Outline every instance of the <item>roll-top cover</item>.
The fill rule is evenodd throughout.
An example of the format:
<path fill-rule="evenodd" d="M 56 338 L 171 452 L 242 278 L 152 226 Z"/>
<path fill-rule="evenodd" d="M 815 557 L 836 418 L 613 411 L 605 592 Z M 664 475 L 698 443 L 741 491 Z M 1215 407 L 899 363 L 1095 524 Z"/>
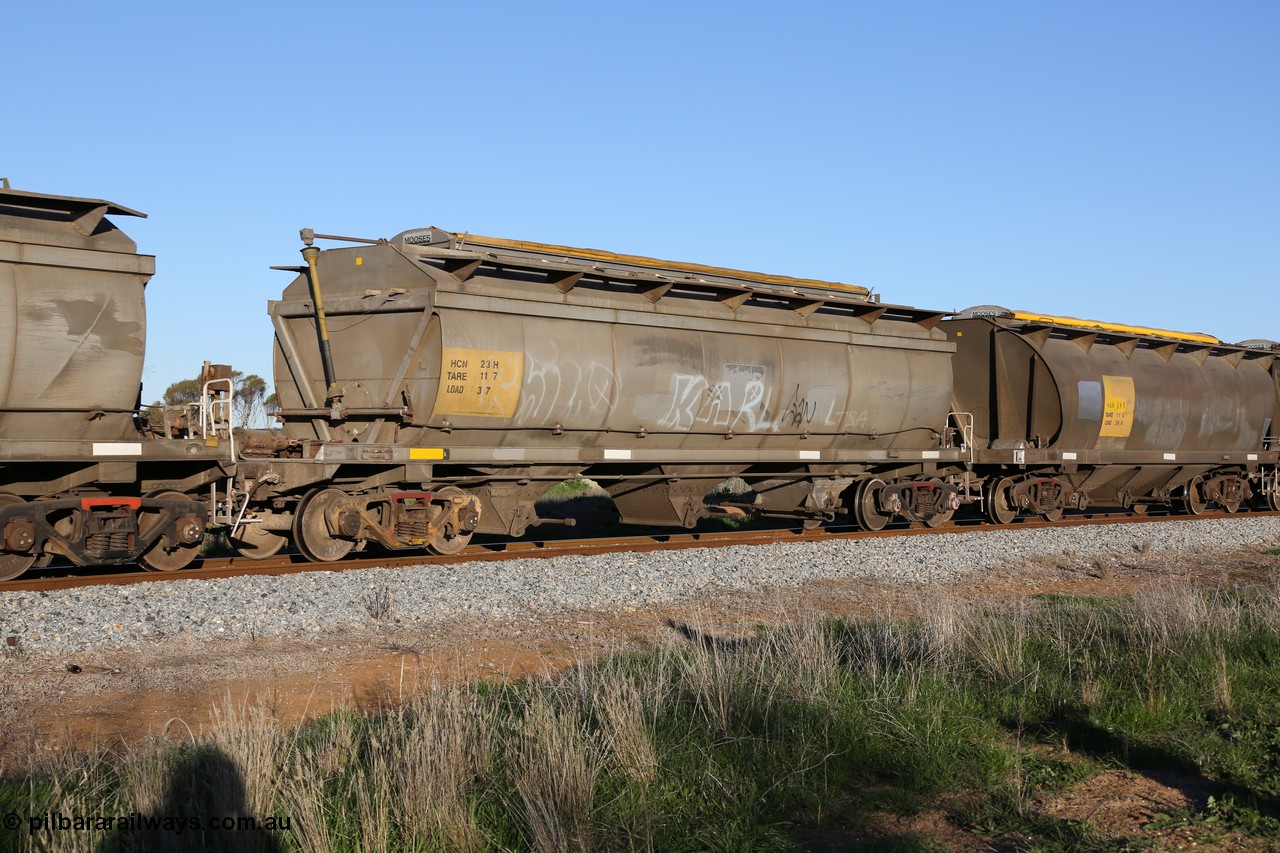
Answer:
<path fill-rule="evenodd" d="M 106 200 L 44 194 L 0 188 L 0 239 L 21 243 L 122 253 L 137 253 L 136 243 L 105 217 L 113 215 L 125 215 L 146 218 L 146 214 Z M 155 272 L 152 260 L 150 272 Z"/>

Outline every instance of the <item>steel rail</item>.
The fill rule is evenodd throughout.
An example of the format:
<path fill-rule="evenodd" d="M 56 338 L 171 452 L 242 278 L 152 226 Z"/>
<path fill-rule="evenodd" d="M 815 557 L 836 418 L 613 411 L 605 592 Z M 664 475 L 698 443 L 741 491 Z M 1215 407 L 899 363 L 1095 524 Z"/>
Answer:
<path fill-rule="evenodd" d="M 117 571 L 120 567 L 104 567 L 101 573 L 83 569 L 73 570 L 87 573 L 67 576 L 26 576 L 0 585 L 0 591 L 47 591 L 97 585 L 283 575 L 314 571 L 344 571 L 371 568 L 408 568 L 518 559 L 631 552 L 668 551 L 748 545 L 887 538 L 922 535 L 950 535 L 967 532 L 1072 527 L 1106 524 L 1170 523 L 1215 519 L 1242 519 L 1280 516 L 1280 511 L 1253 511 L 1246 513 L 1213 512 L 1196 515 L 1136 515 L 1129 513 L 1088 513 L 1051 522 L 1026 518 L 1004 526 L 985 523 L 978 519 L 954 521 L 937 529 L 920 526 L 874 531 L 837 527 L 807 531 L 785 528 L 746 531 L 657 533 L 559 540 L 528 540 L 470 545 L 460 554 L 445 556 L 416 552 L 410 556 L 391 552 L 353 557 L 331 563 L 308 562 L 300 555 L 284 555 L 256 561 L 243 557 L 204 559 L 191 568 L 173 572 Z"/>

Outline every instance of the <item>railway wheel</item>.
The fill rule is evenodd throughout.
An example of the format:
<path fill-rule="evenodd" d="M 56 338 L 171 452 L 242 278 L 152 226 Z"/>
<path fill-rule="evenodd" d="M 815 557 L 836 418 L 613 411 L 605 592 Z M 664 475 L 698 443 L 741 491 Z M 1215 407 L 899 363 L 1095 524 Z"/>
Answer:
<path fill-rule="evenodd" d="M 940 511 L 936 511 L 923 520 L 924 525 L 929 528 L 938 528 L 944 525 L 951 520 L 955 512 L 954 508 L 950 508 Z M 944 492 L 944 484 L 939 480 L 931 480 L 938 492 Z"/>
<path fill-rule="evenodd" d="M 453 497 L 467 498 L 466 492 L 454 486 L 446 486 L 434 491 L 435 497 L 432 505 L 434 509 L 431 525 L 434 529 L 442 517 L 451 516 L 428 542 L 429 550 L 442 555 L 450 555 L 458 553 L 470 543 L 472 531 L 463 529 L 453 512 Z M 435 503 L 442 500 L 443 504 Z"/>
<path fill-rule="evenodd" d="M 341 559 L 351 552 L 355 545 L 354 541 L 337 538 L 330 533 L 325 518 L 327 509 L 347 496 L 341 491 L 333 488 L 318 488 L 307 494 L 300 502 L 294 522 L 294 539 L 299 549 L 307 559 L 316 562 L 331 562 Z"/>
<path fill-rule="evenodd" d="M 1273 511 L 1280 511 L 1280 491 L 1270 491 L 1266 497 L 1266 507 Z"/>
<path fill-rule="evenodd" d="M 883 529 L 889 521 L 891 516 L 878 511 L 876 504 L 880 493 L 886 484 L 880 479 L 863 480 L 856 488 L 853 510 L 854 518 L 857 524 L 861 529 L 869 531 L 878 531 Z"/>
<path fill-rule="evenodd" d="M 1012 494 L 1013 482 L 1011 478 L 1004 478 L 990 482 L 986 491 L 986 513 L 989 520 L 996 524 L 1005 525 L 1009 524 L 1018 516 L 1018 507 L 1013 503 Z"/>
<path fill-rule="evenodd" d="M 167 572 L 181 570 L 190 564 L 200 553 L 200 543 L 188 544 L 170 541 L 170 533 L 165 533 L 160 536 L 148 550 L 139 556 L 139 563 L 148 570 Z M 139 510 L 138 523 L 140 536 L 147 538 L 163 520 L 163 512 Z M 188 496 L 176 491 L 161 491 L 148 495 L 148 497 L 172 500 L 186 500 Z"/>
<path fill-rule="evenodd" d="M 259 560 L 266 559 L 278 553 L 287 542 L 287 537 L 276 531 L 264 529 L 260 523 L 242 525 L 237 535 L 229 540 L 240 555 L 253 560 Z"/>
<path fill-rule="evenodd" d="M 1057 522 L 1063 518 L 1065 507 L 1061 505 L 1057 505 L 1050 509 L 1040 513 L 1040 515 L 1046 522 Z"/>
<path fill-rule="evenodd" d="M 951 520 L 954 515 L 954 510 L 948 510 L 944 512 L 937 512 L 925 519 L 924 523 L 927 528 L 938 528 L 944 525 Z"/>
<path fill-rule="evenodd" d="M 1219 503 L 1220 508 L 1225 512 L 1230 513 L 1237 513 L 1241 508 L 1242 504 L 1242 500 L 1236 499 L 1237 500 L 1223 501 Z"/>
<path fill-rule="evenodd" d="M 1186 514 L 1197 515 L 1203 513 L 1207 505 L 1202 493 L 1203 477 L 1197 475 L 1185 486 L 1180 500 L 1181 508 Z"/>
<path fill-rule="evenodd" d="M 41 555 L 37 554 L 11 553 L 0 553 L 0 581 L 6 581 L 15 579 L 24 573 L 35 564 Z M 0 494 L 0 506 L 5 506 L 26 503 L 21 497 L 9 494 Z"/>

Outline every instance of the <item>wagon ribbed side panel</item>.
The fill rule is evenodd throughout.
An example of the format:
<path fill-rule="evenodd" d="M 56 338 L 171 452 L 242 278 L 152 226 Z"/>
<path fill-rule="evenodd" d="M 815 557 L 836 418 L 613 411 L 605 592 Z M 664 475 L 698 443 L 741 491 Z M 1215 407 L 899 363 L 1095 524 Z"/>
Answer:
<path fill-rule="evenodd" d="M 114 440 L 134 435 L 133 417 L 142 375 L 146 333 L 144 287 L 154 270 L 154 259 L 137 253 L 135 244 L 103 217 L 108 212 L 132 212 L 106 202 L 8 191 L 0 192 L 0 434 L 7 440 L 36 439 Z"/>
<path fill-rule="evenodd" d="M 951 345 L 934 325 L 939 314 L 869 301 L 861 289 L 822 290 L 775 277 L 681 279 L 691 264 L 670 272 L 670 280 L 628 256 L 626 269 L 602 268 L 592 261 L 499 256 L 479 250 L 426 250 L 403 237 L 384 245 L 324 250 L 316 263 L 333 356 L 332 384 L 325 378 L 309 273 L 300 276 L 270 308 L 277 330 L 275 370 L 288 433 L 292 438 L 500 448 L 632 448 L 755 453 L 798 449 L 887 450 L 938 447 L 951 402 Z"/>

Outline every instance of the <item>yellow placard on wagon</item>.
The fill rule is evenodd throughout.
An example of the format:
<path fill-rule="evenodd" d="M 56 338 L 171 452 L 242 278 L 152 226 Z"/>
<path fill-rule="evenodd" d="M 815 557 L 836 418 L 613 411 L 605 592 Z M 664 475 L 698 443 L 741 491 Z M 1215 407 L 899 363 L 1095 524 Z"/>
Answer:
<path fill-rule="evenodd" d="M 445 347 L 442 352 L 441 375 L 433 414 L 509 418 L 513 416 L 518 405 L 523 374 L 524 352 Z"/>
<path fill-rule="evenodd" d="M 1136 397 L 1133 378 L 1127 377 L 1103 375 L 1104 407 L 1099 437 L 1127 437 L 1131 434 Z"/>

